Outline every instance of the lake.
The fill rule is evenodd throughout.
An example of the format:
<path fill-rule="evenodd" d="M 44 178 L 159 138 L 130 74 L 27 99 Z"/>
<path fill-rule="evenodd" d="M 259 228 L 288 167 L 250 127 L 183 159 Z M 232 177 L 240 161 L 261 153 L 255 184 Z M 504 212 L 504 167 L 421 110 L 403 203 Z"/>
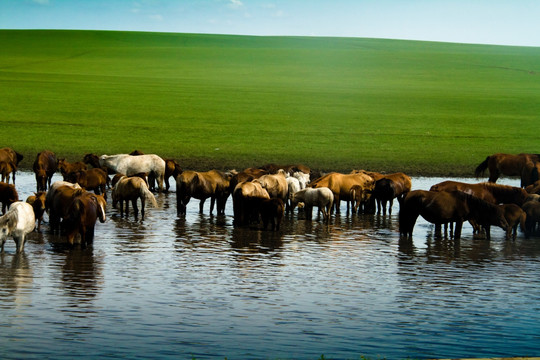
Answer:
<path fill-rule="evenodd" d="M 62 237 L 49 234 L 47 219 L 40 232 L 30 234 L 23 253 L 16 254 L 13 240 L 8 240 L 0 260 L 0 359 L 138 358 L 175 359 L 317 359 L 321 357 L 339 359 L 359 359 L 362 355 L 376 359 L 540 356 L 540 242 L 538 238 L 526 239 L 521 232 L 515 241 L 506 241 L 502 229 L 493 227 L 491 241 L 473 238 L 471 225 L 465 224 L 461 241 L 434 237 L 434 226 L 419 218 L 411 242 L 400 241 L 397 216 L 400 206 L 395 202 L 391 216 L 369 215 L 346 216 L 344 202 L 340 217 L 333 217 L 330 226 L 316 220 L 309 222 L 294 216 L 286 217 L 279 232 L 232 227 L 232 201 L 228 202 L 225 216 L 209 216 L 207 202 L 204 215 L 198 215 L 198 199 L 189 203 L 185 219 L 176 216 L 176 193 L 156 195 L 160 207 L 147 209 L 145 221 L 123 218 L 109 205 L 107 222 L 97 224 L 94 245 L 85 249 L 68 247 Z M 23 200 L 35 190 L 35 180 L 32 173 L 18 172 L 17 188 Z M 444 178 L 413 178 L 413 189 L 427 189 Z M 502 183 L 518 186 L 519 180 L 503 179 Z M 467 182 L 479 182 L 475 179 L 458 179 Z"/>

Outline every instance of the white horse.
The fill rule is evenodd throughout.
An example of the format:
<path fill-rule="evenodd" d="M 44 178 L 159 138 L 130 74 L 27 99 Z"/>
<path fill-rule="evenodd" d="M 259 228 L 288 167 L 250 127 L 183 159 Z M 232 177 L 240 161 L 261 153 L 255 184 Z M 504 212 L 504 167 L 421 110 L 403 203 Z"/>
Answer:
<path fill-rule="evenodd" d="M 140 173 L 146 173 L 149 175 L 153 175 L 158 181 L 159 192 L 163 190 L 163 186 L 165 173 L 166 163 L 162 158 L 155 154 L 141 155 L 134 156 L 127 154 L 118 154 L 116 155 L 104 155 L 100 156 L 99 161 L 100 166 L 104 166 L 118 173 L 124 174 L 127 176 L 131 176 Z"/>
<path fill-rule="evenodd" d="M 305 189 L 307 185 L 310 181 L 310 175 L 300 171 L 299 171 L 292 173 L 292 177 L 293 177 L 299 180 L 300 186 L 301 189 Z"/>
<path fill-rule="evenodd" d="M 16 243 L 17 252 L 22 252 L 25 241 L 25 236 L 34 230 L 35 226 L 35 218 L 34 211 L 31 205 L 25 202 L 18 201 L 11 204 L 6 214 L 0 217 L 0 236 L 1 252 L 4 252 L 4 245 L 9 235 L 11 235 Z"/>
<path fill-rule="evenodd" d="M 333 192 L 329 188 L 325 187 L 318 188 L 306 188 L 301 190 L 297 192 L 293 195 L 293 204 L 295 205 L 299 203 L 299 202 L 303 202 L 305 205 L 306 218 L 311 219 L 312 215 L 312 210 L 313 206 L 317 206 L 322 213 L 326 220 L 329 221 L 330 217 L 330 212 L 334 199 Z"/>
<path fill-rule="evenodd" d="M 288 186 L 288 193 L 286 207 L 286 211 L 294 211 L 294 208 L 292 200 L 295 193 L 302 189 L 300 183 L 298 179 L 294 177 L 287 177 L 286 179 Z"/>

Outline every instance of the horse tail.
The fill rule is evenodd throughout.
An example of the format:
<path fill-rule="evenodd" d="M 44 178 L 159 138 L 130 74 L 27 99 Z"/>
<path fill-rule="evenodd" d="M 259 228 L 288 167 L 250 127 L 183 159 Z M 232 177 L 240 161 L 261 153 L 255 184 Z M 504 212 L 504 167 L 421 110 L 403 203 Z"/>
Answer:
<path fill-rule="evenodd" d="M 141 186 L 140 189 L 140 193 L 141 197 L 144 197 L 146 201 L 150 203 L 154 208 L 157 208 L 158 206 L 157 202 L 154 195 L 153 194 L 146 186 Z"/>
<path fill-rule="evenodd" d="M 475 171 L 475 177 L 479 178 L 477 177 L 483 176 L 483 175 L 485 171 L 488 167 L 488 164 L 490 157 L 489 155 L 480 165 L 478 165 Z"/>

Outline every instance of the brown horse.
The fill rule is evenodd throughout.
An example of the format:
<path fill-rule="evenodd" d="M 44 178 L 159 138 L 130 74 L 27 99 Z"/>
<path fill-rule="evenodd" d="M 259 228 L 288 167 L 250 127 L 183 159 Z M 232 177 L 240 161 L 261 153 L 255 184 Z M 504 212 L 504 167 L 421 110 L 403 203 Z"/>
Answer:
<path fill-rule="evenodd" d="M 526 214 L 526 219 L 524 225 L 521 226 L 522 230 L 527 238 L 536 231 L 537 225 L 540 221 L 540 202 L 536 201 L 529 201 L 522 205 L 523 210 Z"/>
<path fill-rule="evenodd" d="M 254 221 L 258 222 L 261 201 L 265 199 L 270 199 L 268 192 L 263 188 L 261 184 L 257 182 L 250 181 L 248 182 L 240 182 L 235 188 L 233 192 L 233 208 L 234 218 L 233 225 L 238 226 L 249 225 L 249 223 Z"/>
<path fill-rule="evenodd" d="M 57 169 L 62 175 L 65 181 L 69 181 L 65 179 L 67 174 L 79 171 L 86 171 L 87 167 L 86 163 L 80 161 L 72 163 L 67 162 L 63 157 L 62 159 L 58 159 Z"/>
<path fill-rule="evenodd" d="M 399 223 L 400 231 L 400 235 L 405 238 L 412 238 L 412 232 L 418 216 L 422 216 L 427 221 L 436 225 L 436 232 L 440 232 L 441 225 L 449 223 L 455 223 L 454 239 L 460 239 L 463 221 L 472 219 L 483 226 L 487 227 L 494 224 L 502 227 L 506 230 L 508 225 L 501 209 L 494 205 L 470 195 L 464 193 L 459 191 L 433 191 L 415 190 L 408 193 L 400 203 Z"/>
<path fill-rule="evenodd" d="M 211 198 L 210 214 L 212 214 L 214 206 L 217 200 L 217 211 L 218 215 L 224 215 L 226 200 L 230 194 L 229 189 L 232 175 L 216 170 L 212 170 L 205 172 L 198 172 L 188 170 L 181 173 L 176 180 L 177 204 L 177 215 L 186 215 L 186 207 L 192 197 L 200 200 L 199 207 L 199 213 L 202 214 L 205 200 Z"/>
<path fill-rule="evenodd" d="M 93 168 L 88 170 L 80 170 L 68 173 L 64 175 L 64 180 L 73 183 L 77 183 L 84 189 L 93 191 L 97 194 L 105 195 L 104 196 L 106 200 L 106 188 L 108 183 L 109 185 L 110 180 L 106 172 L 100 168 Z"/>
<path fill-rule="evenodd" d="M 120 202 L 120 212 L 122 217 L 124 214 L 124 202 L 125 204 L 125 214 L 127 218 L 129 214 L 129 201 L 132 201 L 134 216 L 137 220 L 138 212 L 137 200 L 140 199 L 141 203 L 141 216 L 144 221 L 145 213 L 145 205 L 147 201 L 154 207 L 158 206 L 157 202 L 153 194 L 148 188 L 147 182 L 139 176 L 131 176 L 133 177 L 122 176 L 114 186 L 112 190 L 112 195 L 113 207 L 116 207 L 117 203 Z"/>
<path fill-rule="evenodd" d="M 486 169 L 489 169 L 489 182 L 496 182 L 501 175 L 514 176 L 522 176 L 524 167 L 531 162 L 536 162 L 540 160 L 540 156 L 537 154 L 528 154 L 522 153 L 517 155 L 501 153 L 497 153 L 487 157 L 480 165 L 478 165 L 475 171 L 475 175 L 477 178 L 483 175 Z"/>
<path fill-rule="evenodd" d="M 504 204 L 499 206 L 503 208 L 505 218 L 508 224 L 506 235 L 506 239 L 508 240 L 512 237 L 513 240 L 515 240 L 517 235 L 517 229 L 518 225 L 521 225 L 522 229 L 525 228 L 526 217 L 526 213 L 522 208 L 517 205 L 513 204 Z"/>
<path fill-rule="evenodd" d="M 510 186 L 491 183 L 488 182 L 472 184 L 453 181 L 445 181 L 434 185 L 429 189 L 432 191 L 452 191 L 457 190 L 472 195 L 490 203 L 497 204 L 503 203 L 506 204 L 513 203 L 521 206 L 526 201 L 528 194 L 524 189 Z"/>
<path fill-rule="evenodd" d="M 173 179 L 175 179 L 181 174 L 183 170 L 176 160 L 172 159 L 165 159 L 166 166 L 165 171 L 165 175 L 164 179 L 165 183 L 165 187 L 166 191 L 168 191 L 170 187 L 169 179 L 172 175 Z"/>
<path fill-rule="evenodd" d="M 19 153 L 8 147 L 0 149 L 0 163 L 4 162 L 9 164 L 9 167 L 6 166 L 6 170 L 11 168 L 11 172 L 13 183 L 15 185 L 15 177 L 18 166 L 20 162 L 23 158 L 23 155 Z M 9 183 L 9 176 L 6 180 L 6 182 Z"/>
<path fill-rule="evenodd" d="M 55 154 L 50 151 L 46 150 L 37 154 L 36 158 L 33 165 L 33 170 L 35 174 L 37 186 L 37 191 L 46 191 L 48 187 L 50 187 L 52 178 L 57 169 L 57 159 Z"/>
<path fill-rule="evenodd" d="M 38 192 L 27 197 L 26 202 L 32 206 L 34 212 L 35 218 L 38 222 L 37 231 L 40 231 L 40 227 L 46 208 L 46 192 Z"/>
<path fill-rule="evenodd" d="M 74 198 L 82 194 L 86 191 L 78 185 L 65 182 L 56 181 L 46 195 L 46 208 L 49 214 L 49 223 L 51 232 L 58 232 L 60 229 L 61 221 L 65 219 L 69 214 L 69 208 Z"/>
<path fill-rule="evenodd" d="M 334 202 L 336 213 L 340 213 L 340 201 L 343 200 L 347 201 L 347 214 L 349 211 L 349 201 L 351 201 L 351 188 L 355 185 L 362 186 L 363 190 L 371 192 L 373 190 L 374 182 L 373 178 L 365 173 L 344 174 L 333 172 L 313 181 L 309 186 L 314 188 L 325 187 L 329 188 L 334 193 Z"/>
<path fill-rule="evenodd" d="M 18 201 L 19 199 L 17 191 L 14 185 L 1 182 L 0 183 L 0 201 L 2 204 L 2 214 L 5 214 L 8 207 L 14 202 Z"/>
<path fill-rule="evenodd" d="M 106 220 L 106 215 L 105 211 L 106 205 L 106 201 L 103 196 L 94 194 L 83 190 L 83 192 L 73 198 L 71 203 L 68 208 L 68 215 L 65 219 L 65 229 L 69 244 L 73 245 L 76 234 L 80 234 L 81 240 L 81 244 L 83 247 L 93 242 L 95 225 L 98 219 L 103 224 Z"/>
<path fill-rule="evenodd" d="M 532 184 L 528 185 L 525 189 L 529 194 L 540 194 L 540 180 L 536 181 Z"/>
<path fill-rule="evenodd" d="M 11 174 L 16 172 L 16 166 L 11 162 L 7 161 L 4 161 L 0 162 L 0 169 L 1 181 L 7 183 L 9 183 L 10 175 Z"/>

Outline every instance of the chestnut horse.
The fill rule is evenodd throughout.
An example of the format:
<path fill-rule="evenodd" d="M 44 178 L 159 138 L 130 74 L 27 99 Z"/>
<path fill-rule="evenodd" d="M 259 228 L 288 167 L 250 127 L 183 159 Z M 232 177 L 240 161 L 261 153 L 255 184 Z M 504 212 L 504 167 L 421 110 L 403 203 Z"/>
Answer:
<path fill-rule="evenodd" d="M 501 175 L 514 176 L 522 176 L 524 167 L 531 161 L 536 162 L 540 160 L 540 155 L 536 154 L 529 154 L 521 153 L 516 155 L 501 153 L 497 153 L 487 157 L 480 165 L 478 165 L 475 171 L 475 175 L 477 178 L 483 175 L 486 169 L 489 169 L 489 182 L 496 182 Z"/>
<path fill-rule="evenodd" d="M 284 216 L 284 202 L 279 198 L 273 198 L 269 199 L 265 199 L 261 201 L 259 210 L 260 214 L 263 224 L 263 228 L 265 231 L 269 223 L 270 223 L 272 231 L 279 230 L 282 220 Z"/>
<path fill-rule="evenodd" d="M 77 184 L 61 181 L 56 181 L 51 187 L 46 196 L 46 206 L 49 216 L 50 229 L 53 233 L 60 230 L 60 222 L 67 217 L 69 208 L 74 198 L 84 193 L 86 191 Z"/>
<path fill-rule="evenodd" d="M 79 171 L 83 171 L 87 170 L 87 166 L 86 163 L 80 161 L 72 163 L 67 162 L 63 157 L 62 159 L 58 159 L 57 169 L 59 170 L 62 175 L 65 181 L 69 181 L 67 180 L 66 179 L 66 175 L 70 173 Z"/>
<path fill-rule="evenodd" d="M 103 196 L 95 194 L 82 190 L 82 193 L 76 195 L 72 200 L 67 211 L 68 215 L 64 221 L 64 225 L 68 241 L 70 245 L 74 245 L 74 239 L 77 233 L 80 234 L 81 240 L 81 244 L 83 247 L 93 242 L 95 225 L 98 219 L 103 224 L 106 220 L 106 215 L 105 211 L 106 205 L 106 201 Z"/>
<path fill-rule="evenodd" d="M 462 225 L 465 220 L 473 220 L 479 224 L 486 227 L 494 224 L 502 227 L 506 230 L 508 226 L 503 213 L 498 207 L 475 197 L 459 191 L 436 191 L 414 190 L 406 195 L 404 199 L 400 201 L 399 223 L 400 235 L 405 238 L 412 238 L 413 229 L 417 219 L 420 215 L 427 221 L 436 225 L 436 232 L 440 233 L 441 225 L 449 223 L 455 223 L 454 239 L 457 240 L 461 238 Z"/>
<path fill-rule="evenodd" d="M 158 206 L 156 199 L 149 189 L 146 180 L 138 176 L 126 177 L 128 176 L 121 176 L 112 189 L 112 195 L 113 207 L 116 207 L 117 203 L 120 202 L 120 213 L 122 217 L 124 214 L 124 202 L 125 204 L 125 214 L 127 218 L 129 214 L 129 201 L 132 202 L 134 217 L 138 218 L 138 212 L 137 199 L 141 199 L 141 214 L 143 221 L 145 214 L 145 205 L 147 201 L 154 207 Z"/>
<path fill-rule="evenodd" d="M 46 208 L 46 192 L 38 192 L 27 197 L 26 202 L 32 206 L 37 223 L 38 221 L 37 230 L 40 231 L 41 222 L 43 221 L 43 216 L 45 212 Z"/>
<path fill-rule="evenodd" d="M 50 151 L 46 150 L 37 154 L 36 158 L 33 165 L 33 170 L 35 174 L 37 186 L 37 191 L 46 191 L 49 186 L 50 188 L 52 178 L 57 169 L 57 159 L 55 154 Z"/>
<path fill-rule="evenodd" d="M 20 162 L 23 158 L 23 155 L 19 153 L 8 147 L 0 149 L 0 162 L 4 162 L 10 165 L 5 167 L 7 169 L 11 169 L 11 173 L 13 182 L 15 184 L 16 171 Z M 9 176 L 6 182 L 10 183 L 9 182 Z"/>
<path fill-rule="evenodd" d="M 7 161 L 1 161 L 0 164 L 0 169 L 1 181 L 9 184 L 10 174 L 15 174 L 16 170 L 16 166 L 11 162 Z"/>
<path fill-rule="evenodd" d="M 14 185 L 1 182 L 0 183 L 0 201 L 2 204 L 2 214 L 6 214 L 6 209 L 14 202 L 19 200 L 18 194 L 16 189 Z"/>
<path fill-rule="evenodd" d="M 202 214 L 205 200 L 211 198 L 210 215 L 212 215 L 214 206 L 217 202 L 217 214 L 222 216 L 225 212 L 225 207 L 226 201 L 229 195 L 230 181 L 232 176 L 230 173 L 226 173 L 216 170 L 212 170 L 205 172 L 199 172 L 187 170 L 182 172 L 176 179 L 177 215 L 186 215 L 186 207 L 192 197 L 200 200 L 199 207 L 199 213 Z"/>
<path fill-rule="evenodd" d="M 517 228 L 520 224 L 523 230 L 525 227 L 526 219 L 527 215 L 523 209 L 517 205 L 513 204 L 504 204 L 499 206 L 503 208 L 505 218 L 508 224 L 506 235 L 506 239 L 508 240 L 512 237 L 513 240 L 515 240 L 517 235 Z"/>
<path fill-rule="evenodd" d="M 107 174 L 103 169 L 99 168 L 93 168 L 88 170 L 80 170 L 68 173 L 64 176 L 64 180 L 73 183 L 77 183 L 83 188 L 87 190 L 91 190 L 98 194 L 104 195 L 106 200 L 106 188 L 108 183 L 109 185 L 110 180 Z"/>
<path fill-rule="evenodd" d="M 457 190 L 474 196 L 491 203 L 496 204 L 505 203 L 503 204 L 513 203 L 521 206 L 526 201 L 528 194 L 524 189 L 516 187 L 491 183 L 488 182 L 472 184 L 453 181 L 445 181 L 434 185 L 429 189 L 432 191 L 450 191 Z"/>
<path fill-rule="evenodd" d="M 10 235 L 12 236 L 16 244 L 16 251 L 21 252 L 23 251 L 26 235 L 34 230 L 35 226 L 35 218 L 32 206 L 24 202 L 17 201 L 11 205 L 7 213 L 0 217 L 0 238 L 1 252 L 4 252 L 4 246 L 5 242 Z"/>
<path fill-rule="evenodd" d="M 386 215 L 386 205 L 389 203 L 388 209 L 390 216 L 392 212 L 393 200 L 396 198 L 403 198 L 411 189 L 412 185 L 411 178 L 405 174 L 400 172 L 401 173 L 384 174 L 382 178 L 376 180 L 373 190 L 372 196 L 377 203 L 377 213 L 380 213 L 382 208 L 383 215 Z"/>

